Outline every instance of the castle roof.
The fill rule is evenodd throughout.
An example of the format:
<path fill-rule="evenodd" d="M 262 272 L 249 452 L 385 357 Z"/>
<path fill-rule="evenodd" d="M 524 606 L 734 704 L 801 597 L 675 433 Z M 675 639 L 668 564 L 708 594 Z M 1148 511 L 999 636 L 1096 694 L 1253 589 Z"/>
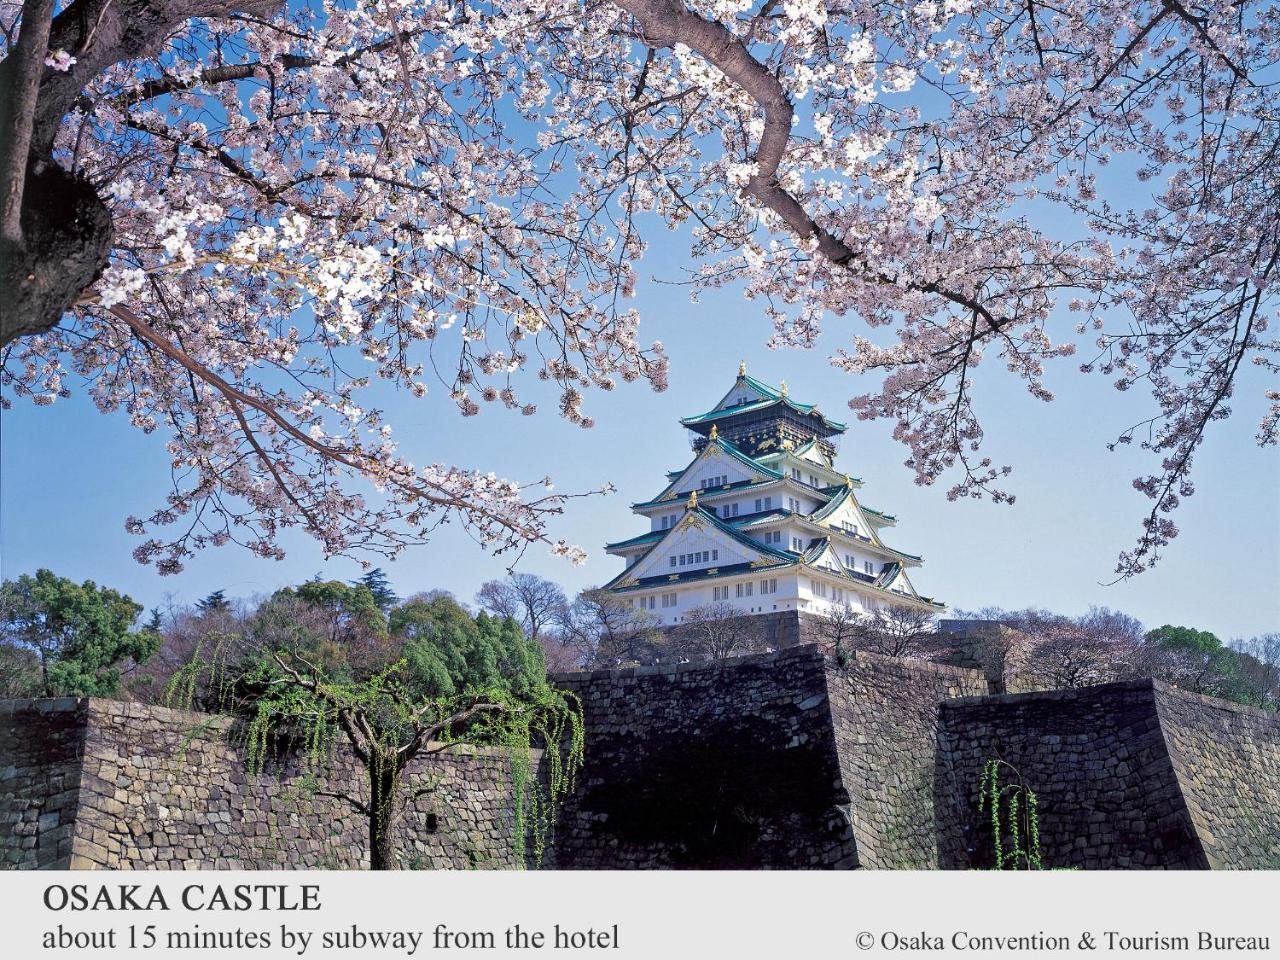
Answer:
<path fill-rule="evenodd" d="M 815 404 L 805 404 L 792 400 L 785 390 L 773 387 L 744 373 L 740 373 L 732 390 L 715 408 L 702 414 L 681 419 L 680 424 L 699 433 L 714 423 L 776 407 L 788 409 L 801 416 L 814 418 L 821 432 L 827 436 L 847 430 L 846 424 L 829 419 L 819 411 Z M 740 386 L 747 386 L 759 398 L 726 405 L 726 401 Z"/>
<path fill-rule="evenodd" d="M 783 513 L 788 511 L 770 511 L 743 519 L 745 523 L 736 524 L 723 520 L 701 506 L 687 508 L 685 517 L 672 527 L 623 542 L 629 544 L 645 541 L 651 544 L 639 559 L 607 584 L 604 589 L 619 591 L 635 591 L 730 577 L 753 572 L 768 576 L 771 571 L 800 567 L 866 588 L 914 600 L 941 609 L 944 605 L 917 593 L 907 580 L 910 594 L 900 594 L 889 589 L 903 568 L 899 562 L 889 563 L 879 575 L 871 575 L 847 568 L 836 556 L 836 568 L 815 566 L 825 553 L 832 548 L 832 538 L 828 536 L 815 537 L 799 552 L 769 546 L 749 537 L 738 528 L 744 525 L 761 521 L 766 514 Z M 732 540 L 757 556 L 755 560 L 683 570 L 673 574 L 665 569 L 644 577 L 634 577 L 635 570 L 669 538 L 684 529 L 691 516 L 695 523 L 705 524 L 724 533 Z"/>

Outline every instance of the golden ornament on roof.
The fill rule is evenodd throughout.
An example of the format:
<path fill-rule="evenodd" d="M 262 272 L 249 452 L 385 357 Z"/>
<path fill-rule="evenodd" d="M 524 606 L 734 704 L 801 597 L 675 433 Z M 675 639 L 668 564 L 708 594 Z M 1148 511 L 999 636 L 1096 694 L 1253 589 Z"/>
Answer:
<path fill-rule="evenodd" d="M 718 428 L 716 424 L 713 424 L 710 431 L 709 436 L 709 440 L 715 442 L 718 438 Z"/>
<path fill-rule="evenodd" d="M 698 508 L 698 493 L 696 489 L 691 491 L 687 506 L 691 510 Z"/>
<path fill-rule="evenodd" d="M 785 380 L 783 380 L 780 385 L 780 391 L 781 395 L 785 397 L 788 396 L 788 386 Z"/>
<path fill-rule="evenodd" d="M 746 376 L 746 365 L 745 360 L 741 360 L 739 366 L 738 373 L 739 377 Z"/>

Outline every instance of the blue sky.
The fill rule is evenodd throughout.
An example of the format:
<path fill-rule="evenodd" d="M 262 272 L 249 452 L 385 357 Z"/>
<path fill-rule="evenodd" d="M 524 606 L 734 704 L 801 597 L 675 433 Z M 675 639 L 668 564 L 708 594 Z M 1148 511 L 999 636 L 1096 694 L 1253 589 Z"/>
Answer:
<path fill-rule="evenodd" d="M 593 489 L 610 480 L 618 494 L 573 501 L 551 533 L 588 548 L 590 559 L 581 569 L 534 547 L 519 567 L 577 589 L 610 579 L 621 566 L 600 547 L 645 529 L 628 504 L 656 495 L 667 472 L 689 461 L 688 436 L 676 420 L 709 408 L 733 382 L 739 360 L 768 383 L 787 379 L 793 396 L 851 424 L 841 443 L 839 466 L 864 480 L 863 502 L 899 516 L 887 542 L 927 559 L 914 578 L 919 589 L 958 608 L 1042 606 L 1072 614 L 1100 604 L 1127 611 L 1152 627 L 1167 622 L 1213 630 L 1226 639 L 1280 628 L 1280 455 L 1253 442 L 1263 380 L 1253 373 L 1239 385 L 1233 418 L 1215 426 L 1199 456 L 1196 493 L 1175 516 L 1182 531 L 1156 569 L 1129 582 L 1108 586 L 1117 552 L 1129 546 L 1149 503 L 1130 484 L 1148 466 L 1137 449 L 1106 450 L 1104 444 L 1151 403 L 1139 390 L 1120 395 L 1103 377 L 1081 375 L 1071 359 L 1056 365 L 1048 381 L 1059 397 L 1049 405 L 1034 399 L 990 361 L 978 379 L 990 456 L 1013 465 L 1014 506 L 946 501 L 945 486 L 916 487 L 888 423 L 855 421 L 847 398 L 874 386 L 831 368 L 825 357 L 864 327 L 855 317 L 829 318 L 823 338 L 814 350 L 772 352 L 763 347 L 771 329 L 757 308 L 730 289 L 690 302 L 678 281 L 684 249 L 668 240 L 647 263 L 637 300 L 645 339 L 663 339 L 672 358 L 671 387 L 661 395 L 637 384 L 588 396 L 587 411 L 598 425 L 587 431 L 560 420 L 551 401 L 532 419 L 488 405 L 478 417 L 462 419 L 440 389 L 422 400 L 397 396 L 387 407 L 403 447 L 415 462 L 450 461 L 527 481 L 551 474 L 561 491 Z M 20 402 L 0 417 L 0 567 L 6 579 L 45 565 L 63 575 L 112 585 L 150 606 L 172 598 L 186 604 L 218 588 L 240 597 L 262 594 L 316 574 L 348 580 L 361 572 L 353 560 L 322 561 L 317 545 L 302 535 L 288 538 L 284 562 L 261 560 L 233 546 L 205 552 L 176 577 L 161 577 L 129 556 L 137 541 L 122 528 L 128 514 L 146 515 L 162 499 L 169 481 L 162 433 L 145 436 L 120 416 L 103 416 L 80 390 L 70 399 L 42 409 Z M 455 524 L 385 569 L 400 594 L 441 587 L 469 600 L 483 580 L 503 575 L 507 559 L 487 556 Z"/>

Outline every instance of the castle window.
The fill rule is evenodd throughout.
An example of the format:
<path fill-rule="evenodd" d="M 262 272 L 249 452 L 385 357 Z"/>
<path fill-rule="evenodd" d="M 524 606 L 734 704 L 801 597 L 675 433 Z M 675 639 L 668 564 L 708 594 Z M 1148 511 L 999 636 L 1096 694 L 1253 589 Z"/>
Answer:
<path fill-rule="evenodd" d="M 662 604 L 663 608 L 669 608 L 677 606 L 678 600 L 678 595 L 675 593 L 666 593 L 662 595 Z"/>
<path fill-rule="evenodd" d="M 740 583 L 736 585 L 736 593 L 738 598 L 751 597 L 753 594 L 754 585 L 750 582 Z"/>
<path fill-rule="evenodd" d="M 725 586 L 718 586 L 713 588 L 713 601 L 727 601 L 729 598 L 729 589 L 727 585 Z"/>
<path fill-rule="evenodd" d="M 791 470 L 791 477 L 795 480 L 799 482 L 802 478 L 801 470 L 797 467 L 793 467 Z"/>
<path fill-rule="evenodd" d="M 677 564 L 677 558 L 674 554 L 670 558 L 670 565 L 673 569 Z"/>
<path fill-rule="evenodd" d="M 716 549 L 711 551 L 711 556 L 712 562 L 718 562 L 718 549 Z"/>
<path fill-rule="evenodd" d="M 803 546 L 802 541 L 798 538 L 792 537 L 792 549 L 796 552 L 801 552 Z"/>
<path fill-rule="evenodd" d="M 867 574 L 873 574 L 873 565 L 872 561 L 864 561 L 864 569 Z"/>
<path fill-rule="evenodd" d="M 773 594 L 777 592 L 777 582 L 776 578 L 769 578 L 760 580 L 760 591 L 761 595 Z"/>

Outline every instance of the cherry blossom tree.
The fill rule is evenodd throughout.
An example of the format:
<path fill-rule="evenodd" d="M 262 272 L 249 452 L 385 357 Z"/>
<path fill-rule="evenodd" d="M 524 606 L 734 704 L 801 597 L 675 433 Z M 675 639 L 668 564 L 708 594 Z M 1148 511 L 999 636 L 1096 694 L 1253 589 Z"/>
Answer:
<path fill-rule="evenodd" d="M 880 381 L 850 402 L 859 417 L 892 420 L 920 484 L 950 478 L 949 496 L 1013 500 L 982 443 L 974 373 L 985 358 L 1049 401 L 1046 364 L 1075 354 L 1082 369 L 1152 393 L 1151 414 L 1113 439 L 1147 449 L 1153 466 L 1134 483 L 1152 501 L 1135 545 L 1118 559 L 1119 577 L 1149 568 L 1177 531 L 1169 515 L 1192 491 L 1192 461 L 1211 424 L 1227 416 L 1242 366 L 1278 369 L 1271 323 L 1280 255 L 1277 83 L 1280 11 L 1251 0 L 931 0 L 913 3 L 860 0 L 534 0 L 506 4 L 444 0 L 311 0 L 3 0 L 6 58 L 0 62 L 0 337 L 9 392 L 41 404 L 54 401 L 80 376 L 103 411 L 122 409 L 140 429 L 168 432 L 175 489 L 151 516 L 130 519 L 140 560 L 172 573 L 199 547 L 236 540 L 263 556 L 280 556 L 280 532 L 302 527 L 329 552 L 394 555 L 454 517 L 496 552 L 540 542 L 565 496 L 458 465 L 409 463 L 368 393 L 375 380 L 418 394 L 442 385 L 464 416 L 496 403 L 531 414 L 530 380 L 556 387 L 561 415 L 589 427 L 584 391 L 639 380 L 663 388 L 668 364 L 661 343 L 643 344 L 630 300 L 651 229 L 688 227 L 692 240 L 691 292 L 737 284 L 774 320 L 773 347 L 811 347 L 828 317 L 866 322 L 831 358 L 836 367 Z M 1258 441 L 1276 441 L 1280 392 L 1268 391 Z M 1100 171 L 1111 163 L 1134 188 L 1110 197 Z M 1079 314 L 1076 332 L 1058 328 L 1065 310 Z"/>

